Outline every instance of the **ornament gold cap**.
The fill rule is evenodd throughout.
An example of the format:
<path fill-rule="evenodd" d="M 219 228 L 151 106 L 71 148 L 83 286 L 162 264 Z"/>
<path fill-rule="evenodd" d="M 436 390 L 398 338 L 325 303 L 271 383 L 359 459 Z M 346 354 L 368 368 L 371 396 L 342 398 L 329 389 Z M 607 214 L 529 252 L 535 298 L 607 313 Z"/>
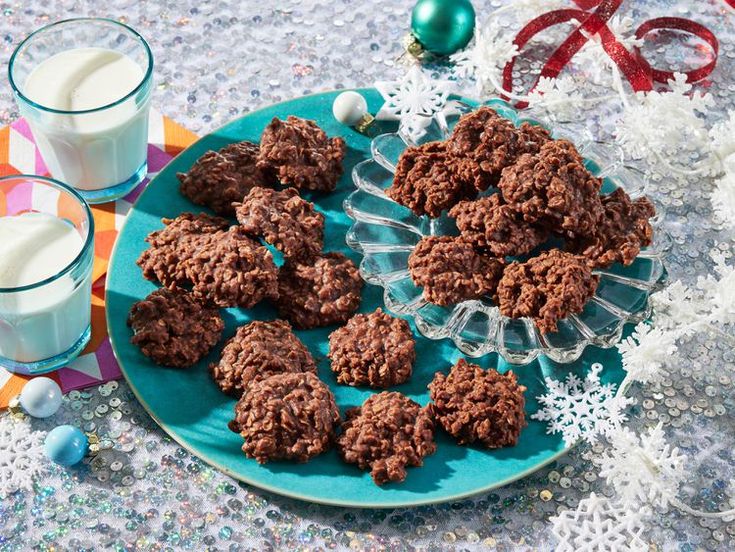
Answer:
<path fill-rule="evenodd" d="M 20 395 L 16 395 L 9 400 L 8 407 L 8 412 L 12 418 L 19 421 L 23 420 L 27 417 L 22 408 L 20 402 Z"/>
<path fill-rule="evenodd" d="M 93 432 L 88 432 L 84 434 L 87 436 L 89 446 L 88 449 L 88 456 L 94 457 L 102 451 L 112 449 L 113 445 L 111 441 L 107 440 L 101 440 L 97 434 Z"/>
<path fill-rule="evenodd" d="M 421 62 L 428 60 L 431 57 L 433 57 L 431 53 L 426 50 L 413 33 L 406 34 L 402 41 L 404 51 L 402 55 L 397 59 L 402 60 L 406 55 L 410 56 L 413 60 Z"/>
<path fill-rule="evenodd" d="M 356 130 L 362 134 L 366 134 L 374 122 L 375 121 L 375 117 L 369 113 L 364 114 L 360 119 L 354 126 L 355 130 Z"/>

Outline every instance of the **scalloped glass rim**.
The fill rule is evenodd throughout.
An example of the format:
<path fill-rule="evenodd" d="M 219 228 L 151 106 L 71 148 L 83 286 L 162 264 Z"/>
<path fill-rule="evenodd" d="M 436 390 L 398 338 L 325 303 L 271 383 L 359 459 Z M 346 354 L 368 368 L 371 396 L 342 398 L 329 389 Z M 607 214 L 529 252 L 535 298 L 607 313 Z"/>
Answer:
<path fill-rule="evenodd" d="M 521 113 L 503 100 L 493 99 L 475 106 L 452 99 L 450 113 L 424 119 L 425 134 L 417 143 L 402 131 L 378 135 L 371 143 L 372 158 L 355 165 L 352 175 L 356 190 L 344 201 L 344 209 L 353 222 L 346 239 L 349 246 L 363 255 L 359 270 L 366 282 L 383 287 L 386 308 L 403 318 L 412 318 L 420 333 L 430 339 L 451 339 L 466 356 L 477 357 L 496 352 L 511 364 L 525 364 L 544 354 L 555 362 L 568 363 L 577 360 L 588 345 L 609 348 L 619 341 L 625 324 L 638 322 L 650 316 L 649 295 L 663 286 L 667 273 L 662 259 L 671 242 L 660 226 L 665 211 L 658 203 L 654 220 L 654 244 L 643 250 L 630 266 L 614 265 L 608 269 L 594 271 L 601 276 L 599 288 L 581 313 L 570 316 L 559 323 L 559 331 L 542 336 L 529 318 L 513 319 L 503 316 L 489 298 L 467 301 L 448 307 L 442 307 L 426 302 L 421 295 L 422 290 L 413 284 L 407 269 L 408 256 L 422 236 L 457 234 L 455 223 L 444 214 L 438 218 L 418 217 L 386 196 L 384 190 L 391 185 L 397 159 L 407 146 L 447 138 L 459 116 L 481 105 L 488 105 L 518 126 L 523 122 L 545 126 L 555 138 L 567 138 L 577 146 L 591 172 L 603 179 L 603 192 L 609 192 L 620 186 L 632 197 L 640 197 L 648 187 L 645 176 L 633 168 L 624 165 L 622 152 L 617 145 L 593 140 L 587 132 L 567 125 L 550 126 L 540 117 L 527 110 Z"/>

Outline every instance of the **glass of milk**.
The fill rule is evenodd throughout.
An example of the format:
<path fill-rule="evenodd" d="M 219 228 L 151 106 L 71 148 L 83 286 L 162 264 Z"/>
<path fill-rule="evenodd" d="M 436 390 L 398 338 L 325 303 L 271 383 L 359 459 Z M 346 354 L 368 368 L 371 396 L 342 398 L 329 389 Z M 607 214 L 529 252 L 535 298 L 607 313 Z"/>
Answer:
<path fill-rule="evenodd" d="M 143 180 L 147 170 L 148 118 L 152 85 L 153 57 L 148 44 L 135 30 L 114 20 L 91 18 L 81 18 L 61 21 L 39 29 L 26 38 L 12 54 L 9 64 L 9 80 L 19 106 L 20 114 L 27 119 L 44 161 L 53 177 L 72 186 L 90 203 L 103 203 L 124 196 Z"/>
<path fill-rule="evenodd" d="M 78 355 L 90 340 L 92 270 L 94 257 L 94 220 L 86 201 L 72 188 L 49 178 L 26 175 L 14 175 L 0 178 L 0 365 L 10 371 L 26 374 L 44 373 L 63 366 Z"/>

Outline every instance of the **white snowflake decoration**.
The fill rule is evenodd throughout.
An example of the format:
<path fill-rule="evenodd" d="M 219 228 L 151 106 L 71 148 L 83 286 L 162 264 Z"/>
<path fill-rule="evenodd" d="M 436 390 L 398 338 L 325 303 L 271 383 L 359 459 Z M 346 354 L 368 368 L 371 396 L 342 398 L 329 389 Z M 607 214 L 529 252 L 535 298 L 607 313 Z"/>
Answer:
<path fill-rule="evenodd" d="M 556 381 L 548 377 L 544 379 L 549 393 L 536 398 L 544 407 L 530 417 L 534 419 L 549 422 L 546 433 L 561 433 L 565 444 L 570 447 L 581 438 L 591 444 L 595 443 L 599 435 L 606 435 L 619 428 L 627 419 L 624 411 L 634 400 L 621 395 L 615 395 L 615 384 L 601 384 L 599 375 L 603 368 L 601 364 L 595 362 L 583 382 L 573 372 L 567 375 L 565 382 Z"/>
<path fill-rule="evenodd" d="M 730 110 L 727 114 L 727 118 L 713 125 L 709 132 L 709 137 L 711 141 L 711 147 L 714 155 L 720 163 L 720 167 L 714 172 L 718 173 L 723 170 L 735 176 L 735 110 Z"/>
<path fill-rule="evenodd" d="M 423 130 L 429 123 L 433 116 L 444 108 L 452 89 L 452 82 L 432 79 L 425 74 L 418 65 L 413 65 L 404 78 L 398 81 L 390 82 L 384 81 L 376 82 L 375 86 L 383 98 L 385 102 L 376 115 L 378 120 L 396 120 L 400 122 L 401 129 L 412 138 L 416 139 L 423 135 Z"/>
<path fill-rule="evenodd" d="M 612 85 L 617 66 L 602 46 L 602 41 L 599 33 L 588 37 L 589 39 L 573 58 L 574 63 L 584 68 L 586 74 L 595 84 L 607 86 Z M 635 22 L 632 17 L 615 15 L 607 23 L 608 28 L 615 36 L 618 42 L 630 51 L 643 45 L 643 40 L 636 37 L 634 33 L 635 29 Z"/>
<path fill-rule="evenodd" d="M 677 280 L 663 289 L 651 295 L 650 302 L 653 308 L 653 316 L 654 326 L 663 330 L 676 330 L 688 325 L 697 320 L 701 313 L 701 306 L 694 301 L 693 291 L 679 280 Z"/>
<path fill-rule="evenodd" d="M 45 472 L 47 468 L 47 460 L 44 454 L 43 447 L 45 432 L 33 431 L 28 421 L 14 419 L 9 415 L 0 416 L 0 499 L 4 499 L 9 495 L 21 489 L 26 490 L 32 490 L 34 478 Z"/>
<path fill-rule="evenodd" d="M 632 334 L 618 343 L 617 348 L 622 356 L 623 367 L 631 379 L 643 383 L 647 383 L 659 381 L 663 375 L 664 365 L 677 350 L 675 335 L 641 322 L 634 329 Z"/>
<path fill-rule="evenodd" d="M 616 505 L 605 497 L 591 493 L 589 497 L 580 501 L 576 509 L 563 511 L 557 516 L 551 517 L 552 532 L 558 540 L 556 552 L 598 552 L 647 551 L 648 547 L 641 538 L 643 527 L 643 512 L 631 511 Z"/>
<path fill-rule="evenodd" d="M 665 508 L 676 495 L 684 475 L 685 456 L 680 454 L 678 448 L 670 446 L 665 440 L 661 422 L 646 434 L 637 435 L 627 428 L 622 428 L 608 436 L 611 448 L 605 451 L 599 460 L 600 466 L 600 476 L 606 478 L 608 484 L 612 485 L 621 501 L 626 507 L 635 508 L 648 504 Z"/>
<path fill-rule="evenodd" d="M 697 288 L 702 292 L 709 307 L 708 317 L 710 322 L 715 322 L 723 324 L 735 324 L 735 265 L 727 265 L 724 253 L 718 250 L 713 250 L 711 256 L 715 263 L 714 269 L 717 276 L 709 275 L 705 277 L 700 276 L 697 282 Z"/>
<path fill-rule="evenodd" d="M 528 101 L 529 107 L 543 109 L 556 119 L 561 120 L 572 120 L 577 117 L 582 97 L 578 90 L 575 80 L 568 75 L 555 78 L 541 77 L 535 87 L 528 95 Z"/>
<path fill-rule="evenodd" d="M 456 78 L 474 78 L 478 95 L 489 95 L 500 86 L 502 71 L 507 62 L 518 54 L 518 48 L 512 41 L 511 33 L 504 33 L 497 21 L 493 20 L 484 28 L 477 28 L 472 41 L 466 49 L 451 55 L 450 60 L 454 63 L 453 74 Z"/>
<path fill-rule="evenodd" d="M 715 182 L 715 189 L 712 193 L 711 200 L 715 214 L 718 220 L 735 230 L 735 172 L 727 174 Z"/>
<path fill-rule="evenodd" d="M 710 141 L 705 123 L 701 115 L 705 115 L 714 102 L 711 95 L 692 90 L 692 85 L 686 82 L 687 76 L 681 73 L 675 73 L 674 78 L 668 82 L 671 91 L 665 92 L 652 91 L 636 93 L 634 101 L 624 107 L 622 115 L 615 131 L 616 138 L 627 154 L 636 158 L 646 158 L 664 165 L 668 168 L 672 167 L 665 159 L 666 155 L 680 158 L 682 149 L 708 155 L 710 150 Z M 710 163 L 711 159 L 707 158 L 703 163 Z"/>

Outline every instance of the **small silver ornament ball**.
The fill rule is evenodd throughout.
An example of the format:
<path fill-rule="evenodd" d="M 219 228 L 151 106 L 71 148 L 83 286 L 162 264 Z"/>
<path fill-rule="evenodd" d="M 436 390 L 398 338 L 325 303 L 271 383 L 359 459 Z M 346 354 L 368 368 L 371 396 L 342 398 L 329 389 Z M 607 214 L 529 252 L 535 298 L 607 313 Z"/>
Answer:
<path fill-rule="evenodd" d="M 62 393 L 58 384 L 52 379 L 45 377 L 37 377 L 28 381 L 22 389 L 19 398 L 20 404 L 24 411 L 29 415 L 36 418 L 46 418 L 55 414 L 61 406 L 62 400 Z"/>
<path fill-rule="evenodd" d="M 367 113 L 367 103 L 364 97 L 355 91 L 345 91 L 336 97 L 333 104 L 333 116 L 340 122 L 349 126 L 354 126 L 358 124 Z"/>

